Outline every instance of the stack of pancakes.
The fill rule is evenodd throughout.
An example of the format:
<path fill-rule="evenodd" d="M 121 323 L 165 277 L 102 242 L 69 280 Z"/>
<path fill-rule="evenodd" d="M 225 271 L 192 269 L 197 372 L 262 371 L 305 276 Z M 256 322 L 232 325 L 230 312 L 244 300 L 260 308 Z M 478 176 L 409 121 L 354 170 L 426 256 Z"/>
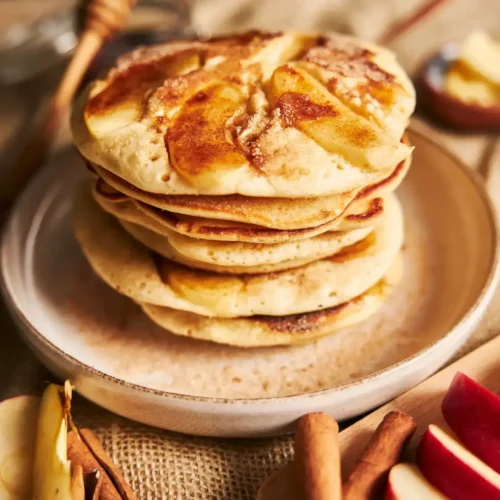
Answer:
<path fill-rule="evenodd" d="M 94 271 L 113 288 L 137 302 L 153 321 L 175 334 L 241 346 L 285 345 L 309 341 L 367 318 L 382 305 L 401 276 L 400 251 L 403 239 L 402 209 L 393 193 L 409 169 L 412 149 L 403 135 L 416 101 L 411 83 L 390 52 L 375 45 L 338 35 L 269 34 L 253 32 L 242 35 L 202 41 L 183 41 L 139 49 L 121 58 L 104 79 L 93 82 L 75 102 L 72 118 L 73 137 L 92 174 L 91 182 L 76 195 L 73 213 L 74 232 Z"/>

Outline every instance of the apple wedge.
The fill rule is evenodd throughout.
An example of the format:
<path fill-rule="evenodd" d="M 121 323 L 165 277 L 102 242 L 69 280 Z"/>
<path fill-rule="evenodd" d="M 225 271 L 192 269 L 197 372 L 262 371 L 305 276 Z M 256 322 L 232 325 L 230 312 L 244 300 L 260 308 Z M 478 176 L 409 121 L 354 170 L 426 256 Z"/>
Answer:
<path fill-rule="evenodd" d="M 500 473 L 500 397 L 479 384 L 463 373 L 457 372 L 442 402 L 442 413 L 449 426 L 456 434 L 462 443 L 477 456 L 497 472 Z"/>
<path fill-rule="evenodd" d="M 446 497 L 442 494 L 428 482 L 415 465 L 406 463 L 402 463 L 393 467 L 389 473 L 387 489 L 385 499 L 390 500 L 446 500 Z"/>
<path fill-rule="evenodd" d="M 500 500 L 500 475 L 475 456 L 449 435 L 437 426 L 431 424 L 426 430 L 419 445 L 417 453 L 417 463 L 426 479 L 445 495 L 455 500 L 477 499 Z"/>
<path fill-rule="evenodd" d="M 36 434 L 35 455 L 33 473 L 33 500 L 72 500 L 72 482 L 71 465 L 67 458 L 67 419 L 70 409 L 71 386 L 67 383 L 63 394 L 61 387 L 53 384 L 49 385 L 42 396 Z"/>
<path fill-rule="evenodd" d="M 208 187 L 219 181 L 222 171 L 226 176 L 233 172 L 238 175 L 239 170 L 247 161 L 242 151 L 227 138 L 226 122 L 246 106 L 246 97 L 241 88 L 237 85 L 214 81 L 214 82 L 198 92 L 185 102 L 172 124 L 167 131 L 166 140 L 170 158 L 177 173 L 200 188 Z"/>
<path fill-rule="evenodd" d="M 389 133 L 353 111 L 332 94 L 317 80 L 306 71 L 291 64 L 286 64 L 274 70 L 269 87 L 269 98 L 272 105 L 279 109 L 283 120 L 288 126 L 294 126 L 329 152 L 341 155 L 349 162 L 357 167 L 376 171 L 393 168 L 400 162 L 409 156 L 411 149 L 389 135 Z"/>
<path fill-rule="evenodd" d="M 40 401 L 40 397 L 30 396 L 19 396 L 3 401 L 0 406 L 0 499 L 17 500 L 29 500 L 33 499 L 32 484 L 32 476 L 35 447 L 35 437 Z"/>
<path fill-rule="evenodd" d="M 166 56 L 153 63 L 135 64 L 130 69 L 118 74 L 106 81 L 98 81 L 93 84 L 88 104 L 84 112 L 84 120 L 89 132 L 97 137 L 110 133 L 132 124 L 140 118 L 147 100 L 151 93 L 163 84 L 166 78 L 191 72 L 200 67 L 200 55 L 196 49 L 179 52 L 175 57 Z"/>

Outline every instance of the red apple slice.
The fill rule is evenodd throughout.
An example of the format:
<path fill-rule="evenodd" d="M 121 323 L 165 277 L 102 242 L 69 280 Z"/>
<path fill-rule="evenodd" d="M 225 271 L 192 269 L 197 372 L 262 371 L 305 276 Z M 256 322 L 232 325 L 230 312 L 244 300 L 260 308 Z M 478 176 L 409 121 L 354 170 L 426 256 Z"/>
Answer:
<path fill-rule="evenodd" d="M 447 423 L 464 445 L 482 460 L 500 474 L 500 397 L 479 384 L 463 373 L 457 372 L 442 402 L 442 412 Z"/>
<path fill-rule="evenodd" d="M 441 493 L 428 482 L 415 465 L 411 464 L 401 463 L 392 468 L 389 475 L 385 500 L 447 500 Z"/>
<path fill-rule="evenodd" d="M 430 425 L 425 432 L 419 445 L 417 456 L 418 465 L 424 476 L 438 489 L 444 494 L 454 500 L 500 500 L 500 475 L 471 453 L 452 437 L 435 425 Z"/>

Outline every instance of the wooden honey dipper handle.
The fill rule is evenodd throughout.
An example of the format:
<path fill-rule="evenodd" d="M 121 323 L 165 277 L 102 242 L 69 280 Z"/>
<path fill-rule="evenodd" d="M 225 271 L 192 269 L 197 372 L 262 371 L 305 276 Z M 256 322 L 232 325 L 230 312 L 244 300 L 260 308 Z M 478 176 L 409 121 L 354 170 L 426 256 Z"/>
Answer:
<path fill-rule="evenodd" d="M 136 0 L 90 0 L 85 2 L 83 9 L 84 29 L 75 50 L 45 115 L 36 128 L 34 133 L 13 169 L 10 176 L 4 184 L 4 189 L 0 196 L 2 204 L 9 206 L 23 188 L 32 175 L 42 163 L 50 150 L 53 139 L 59 128 L 62 119 L 66 114 L 76 91 L 86 71 L 105 40 L 124 28 L 129 14 Z"/>
<path fill-rule="evenodd" d="M 136 0 L 87 0 L 84 5 L 84 32 L 93 32 L 100 35 L 103 39 L 109 38 L 119 31 L 123 29 L 127 20 L 130 11 L 134 5 Z"/>

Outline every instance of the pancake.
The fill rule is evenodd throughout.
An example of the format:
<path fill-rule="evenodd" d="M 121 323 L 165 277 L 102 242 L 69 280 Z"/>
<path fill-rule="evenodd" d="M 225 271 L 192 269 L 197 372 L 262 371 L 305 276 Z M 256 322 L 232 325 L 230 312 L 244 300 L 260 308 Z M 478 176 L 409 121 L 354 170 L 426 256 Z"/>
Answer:
<path fill-rule="evenodd" d="M 90 165 L 90 169 L 95 171 L 100 178 L 117 191 L 143 203 L 149 207 L 154 207 L 176 215 L 166 215 L 174 218 L 180 214 L 207 219 L 242 222 L 272 229 L 289 230 L 309 228 L 322 225 L 339 218 L 353 201 L 360 201 L 369 198 L 382 197 L 396 189 L 404 178 L 411 164 L 411 156 L 398 165 L 387 177 L 362 189 L 340 194 L 316 198 L 296 198 L 292 199 L 276 198 L 252 198 L 239 195 L 217 196 L 175 196 L 161 195 L 145 192 L 96 165 Z M 102 195 L 110 192 L 110 188 L 100 183 Z M 120 199 L 115 192 L 110 199 Z M 409 144 L 407 139 L 403 138 L 404 142 Z"/>
<path fill-rule="evenodd" d="M 137 240 L 158 254 L 179 263 L 195 268 L 218 273 L 241 274 L 254 274 L 274 272 L 298 267 L 314 261 L 334 254 L 344 248 L 366 238 L 373 228 L 367 228 L 344 232 L 330 232 L 305 240 L 272 245 L 254 243 L 224 242 L 198 240 L 172 232 L 167 238 L 141 226 L 128 222 L 120 221 L 123 228 Z"/>
<path fill-rule="evenodd" d="M 92 183 L 92 192 L 95 199 L 104 210 L 122 220 L 142 226 L 163 236 L 168 237 L 172 232 L 202 240 L 272 244 L 299 241 L 317 236 L 329 231 L 351 231 L 376 226 L 384 215 L 384 199 L 378 197 L 370 198 L 366 189 L 367 196 L 360 196 L 350 204 L 341 216 L 331 221 L 316 227 L 294 230 L 282 230 L 270 229 L 255 225 L 216 219 L 208 219 L 169 212 L 152 207 L 120 193 L 99 178 Z M 377 189 L 374 193 L 378 193 L 382 190 Z"/>
<path fill-rule="evenodd" d="M 238 194 L 257 197 L 316 197 L 350 192 L 386 178 L 401 161 L 409 157 L 412 149 L 399 141 L 415 105 L 415 92 L 409 79 L 391 52 L 376 45 L 336 34 L 325 35 L 251 33 L 221 39 L 167 43 L 139 49 L 122 57 L 103 79 L 94 82 L 76 99 L 71 120 L 74 142 L 84 157 L 144 191 L 163 194 L 212 195 Z"/>
<path fill-rule="evenodd" d="M 143 303 L 141 306 L 146 315 L 158 325 L 174 334 L 224 344 L 242 347 L 257 347 L 302 344 L 330 334 L 340 329 L 359 323 L 374 314 L 385 302 L 400 281 L 402 273 L 402 259 L 398 257 L 388 273 L 378 283 L 356 298 L 333 307 L 313 312 L 279 317 L 273 316 L 257 316 L 242 318 L 209 318 L 188 312 Z"/>
<path fill-rule="evenodd" d="M 295 269 L 275 273 L 254 275 L 224 275 L 191 269 L 156 255 L 129 235 L 120 225 L 116 219 L 102 210 L 92 198 L 87 186 L 76 195 L 72 215 L 73 229 L 87 260 L 99 276 L 114 289 L 138 302 L 144 302 L 192 312 L 210 317 L 231 317 L 261 315 L 283 316 L 328 308 L 348 301 L 361 294 L 380 280 L 387 272 L 399 251 L 403 240 L 403 222 L 401 208 L 395 196 L 388 199 L 387 210 L 382 223 L 364 240 L 346 248 L 332 256 Z"/>

